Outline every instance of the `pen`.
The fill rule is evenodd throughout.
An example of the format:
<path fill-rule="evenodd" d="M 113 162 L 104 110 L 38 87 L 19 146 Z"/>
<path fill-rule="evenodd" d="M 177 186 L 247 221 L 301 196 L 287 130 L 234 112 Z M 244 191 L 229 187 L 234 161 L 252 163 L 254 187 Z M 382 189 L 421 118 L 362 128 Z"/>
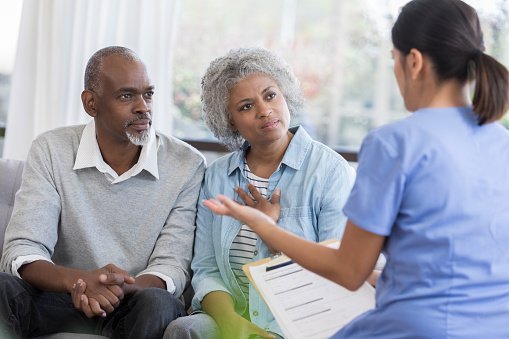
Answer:
<path fill-rule="evenodd" d="M 266 270 L 266 271 L 270 271 L 276 269 L 292 264 L 293 264 L 293 262 L 292 260 L 288 260 L 271 266 L 267 265 Z"/>

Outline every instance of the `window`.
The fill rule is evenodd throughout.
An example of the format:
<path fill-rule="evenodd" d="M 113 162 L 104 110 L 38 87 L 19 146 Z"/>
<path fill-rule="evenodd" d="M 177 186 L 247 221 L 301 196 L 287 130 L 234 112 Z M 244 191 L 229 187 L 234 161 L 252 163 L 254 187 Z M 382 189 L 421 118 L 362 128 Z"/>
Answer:
<path fill-rule="evenodd" d="M 8 107 L 10 88 L 10 75 L 12 71 L 16 49 L 16 45 L 18 33 L 19 22 L 21 14 L 21 10 L 22 0 L 12 0 L 14 1 L 5 2 L 0 5 L 0 29 L 2 32 L 2 47 L 0 50 L 0 158 L 2 154 Z"/>
<path fill-rule="evenodd" d="M 401 6 L 408 1 L 382 0 L 378 1 L 328 0 L 305 1 L 293 0 L 276 1 L 266 0 L 248 0 L 242 1 L 220 0 L 211 1 L 187 0 L 182 2 L 179 19 L 174 64 L 173 98 L 174 102 L 174 134 L 186 138 L 214 138 L 200 119 L 200 79 L 211 60 L 232 48 L 257 45 L 274 50 L 283 56 L 292 66 L 301 83 L 306 99 L 304 110 L 292 123 L 302 123 L 315 138 L 333 147 L 357 150 L 363 138 L 369 130 L 402 117 L 406 114 L 392 72 L 390 30 Z M 509 65 L 508 37 L 509 33 L 507 18 L 509 8 L 508 1 L 501 0 L 483 1 L 466 1 L 477 8 L 482 21 L 487 51 L 494 54 L 504 65 Z M 509 128 L 508 118 L 504 121 Z"/>
<path fill-rule="evenodd" d="M 201 120 L 200 99 L 200 80 L 210 61 L 231 49 L 243 46 L 262 46 L 276 51 L 290 63 L 301 83 L 306 99 L 303 111 L 293 120 L 293 124 L 303 124 L 312 136 L 332 147 L 356 151 L 368 131 L 383 124 L 399 119 L 406 115 L 392 72 L 390 29 L 399 9 L 408 0 L 279 0 L 216 0 L 212 1 L 190 0 L 171 0 L 177 10 L 174 37 L 168 52 L 165 48 L 152 52 L 167 53 L 166 59 L 173 64 L 172 84 L 168 84 L 169 91 L 158 89 L 158 97 L 171 95 L 173 105 L 167 109 L 173 120 L 173 130 L 168 132 L 185 139 L 215 140 Z M 10 76 L 13 66 L 22 0 L 14 0 L 0 5 L 0 22 L 3 40 L 0 55 L 0 156 L 2 152 L 10 85 Z M 509 0 L 466 0 L 479 10 L 488 51 L 509 67 Z M 145 21 L 144 32 L 157 32 L 158 28 Z M 156 39 L 155 34 L 143 33 L 143 39 Z M 509 118 L 505 117 L 504 123 L 509 129 Z M 109 27 L 100 27 L 107 32 Z M 144 6 L 141 0 L 138 6 Z"/>

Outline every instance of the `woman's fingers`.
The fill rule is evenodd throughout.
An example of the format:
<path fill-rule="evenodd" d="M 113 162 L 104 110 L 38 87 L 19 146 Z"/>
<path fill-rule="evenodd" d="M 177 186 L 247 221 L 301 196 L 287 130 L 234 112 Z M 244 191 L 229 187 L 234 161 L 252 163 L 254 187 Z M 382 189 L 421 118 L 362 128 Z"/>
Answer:
<path fill-rule="evenodd" d="M 248 189 L 254 199 L 255 202 L 259 202 L 263 200 L 261 199 L 265 199 L 254 185 L 250 183 L 249 185 L 248 183 Z"/>
<path fill-rule="evenodd" d="M 242 189 L 240 187 L 236 187 L 235 190 L 235 191 L 246 205 L 249 206 L 253 207 L 254 206 L 256 202 L 255 199 L 254 199 Z"/>
<path fill-rule="evenodd" d="M 221 195 L 221 194 L 217 196 L 217 199 L 222 205 L 224 207 L 228 210 L 232 210 L 237 207 L 238 207 L 242 206 L 231 199 L 224 195 Z"/>
<path fill-rule="evenodd" d="M 203 201 L 203 204 L 213 212 L 220 215 L 230 215 L 228 210 L 224 204 L 215 199 L 208 199 Z"/>
<path fill-rule="evenodd" d="M 271 203 L 274 204 L 278 205 L 280 202 L 281 193 L 281 189 L 280 188 L 276 188 L 272 194 L 271 199 Z"/>

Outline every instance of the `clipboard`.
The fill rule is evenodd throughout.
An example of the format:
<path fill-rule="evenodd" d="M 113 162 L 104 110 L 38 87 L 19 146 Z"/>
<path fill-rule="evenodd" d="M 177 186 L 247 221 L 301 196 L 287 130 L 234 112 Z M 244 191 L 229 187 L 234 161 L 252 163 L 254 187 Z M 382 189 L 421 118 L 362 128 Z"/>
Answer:
<path fill-rule="evenodd" d="M 257 266 L 266 266 L 273 262 L 277 260 L 276 264 L 280 262 L 291 262 L 292 260 L 284 254 L 279 254 L 279 255 L 266 258 L 253 262 L 243 265 L 242 268 L 244 272 L 248 278 L 250 282 L 255 288 L 259 294 L 263 297 L 263 295 L 258 290 L 257 286 L 253 280 L 250 268 Z M 339 248 L 340 241 L 335 239 L 331 239 L 319 243 L 321 244 L 335 248 Z"/>
<path fill-rule="evenodd" d="M 272 263 L 276 264 L 280 262 L 288 262 L 293 261 L 285 255 L 281 253 L 274 256 L 255 261 L 249 263 L 242 266 L 242 269 L 246 275 L 249 280 L 249 282 L 255 286 L 253 281 L 253 277 L 251 276 L 250 267 L 258 266 L 263 265 L 268 265 Z M 336 239 L 328 239 L 319 243 L 325 246 L 331 246 L 329 247 L 339 248 L 340 241 Z"/>
<path fill-rule="evenodd" d="M 255 288 L 273 314 L 286 339 L 307 338 L 311 339 L 326 338 L 330 337 L 346 324 L 359 315 L 375 307 L 375 289 L 366 282 L 359 290 L 353 292 L 349 291 L 339 285 L 303 268 L 286 256 L 275 258 L 267 258 L 244 265 L 243 269 L 250 282 Z M 339 248 L 339 240 L 330 240 L 320 243 L 327 246 Z M 267 271 L 267 267 L 270 263 L 278 268 Z"/>

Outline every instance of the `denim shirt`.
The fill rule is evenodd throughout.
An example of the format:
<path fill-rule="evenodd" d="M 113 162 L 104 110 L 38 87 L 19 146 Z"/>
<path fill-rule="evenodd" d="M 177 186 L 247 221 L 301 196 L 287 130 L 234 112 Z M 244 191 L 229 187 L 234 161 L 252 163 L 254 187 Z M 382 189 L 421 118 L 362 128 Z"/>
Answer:
<path fill-rule="evenodd" d="M 346 222 L 346 218 L 342 210 L 354 182 L 355 171 L 340 155 L 326 146 L 312 139 L 302 127 L 294 127 L 289 130 L 294 135 L 286 151 L 278 170 L 269 177 L 269 195 L 278 187 L 281 189 L 281 210 L 278 226 L 299 236 L 315 242 L 341 238 Z M 192 266 L 194 274 L 192 282 L 195 293 L 192 304 L 195 311 L 201 309 L 201 302 L 205 295 L 214 291 L 223 291 L 231 295 L 234 301 L 236 313 L 243 314 L 248 303 L 251 321 L 261 328 L 272 332 L 282 334 L 273 316 L 252 285 L 249 289 L 249 304 L 245 299 L 230 266 L 229 255 L 231 244 L 241 228 L 241 223 L 231 217 L 216 215 L 203 205 L 203 199 L 215 198 L 219 194 L 223 194 L 241 203 L 243 202 L 233 188 L 238 186 L 247 191 L 248 180 L 243 174 L 245 150 L 250 146 L 246 144 L 242 149 L 217 159 L 207 168 L 199 199 L 195 245 Z M 270 256 L 267 246 L 258 238 L 254 261 Z"/>

